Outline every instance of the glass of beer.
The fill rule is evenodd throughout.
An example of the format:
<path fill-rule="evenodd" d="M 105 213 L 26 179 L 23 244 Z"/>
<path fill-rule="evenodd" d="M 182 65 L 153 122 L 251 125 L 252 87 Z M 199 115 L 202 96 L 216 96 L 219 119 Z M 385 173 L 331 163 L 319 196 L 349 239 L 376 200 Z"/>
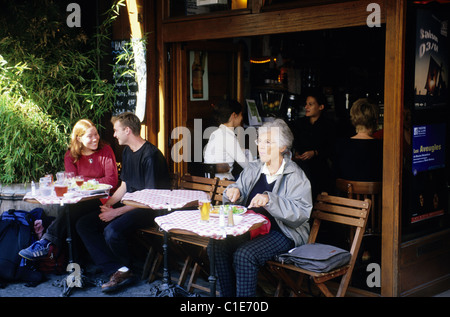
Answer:
<path fill-rule="evenodd" d="M 63 197 L 64 194 L 68 192 L 68 185 L 62 182 L 56 182 L 54 186 L 55 193 L 57 197 Z"/>
<path fill-rule="evenodd" d="M 211 204 L 210 200 L 208 200 L 204 199 L 206 200 L 201 200 L 199 201 L 200 209 L 200 217 L 202 222 L 209 222 L 209 218 L 210 214 Z"/>

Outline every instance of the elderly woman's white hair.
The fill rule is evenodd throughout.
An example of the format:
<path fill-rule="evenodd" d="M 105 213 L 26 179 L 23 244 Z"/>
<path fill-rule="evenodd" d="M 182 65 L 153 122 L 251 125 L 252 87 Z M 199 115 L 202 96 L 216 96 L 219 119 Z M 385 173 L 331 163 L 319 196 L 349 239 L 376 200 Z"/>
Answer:
<path fill-rule="evenodd" d="M 281 119 L 276 119 L 270 122 L 265 122 L 258 130 L 258 135 L 259 135 L 274 131 L 278 131 L 279 138 L 278 139 L 278 145 L 280 148 L 286 146 L 286 150 L 281 154 L 286 155 L 291 155 L 290 150 L 292 146 L 294 138 L 293 134 L 291 130 L 285 121 Z"/>

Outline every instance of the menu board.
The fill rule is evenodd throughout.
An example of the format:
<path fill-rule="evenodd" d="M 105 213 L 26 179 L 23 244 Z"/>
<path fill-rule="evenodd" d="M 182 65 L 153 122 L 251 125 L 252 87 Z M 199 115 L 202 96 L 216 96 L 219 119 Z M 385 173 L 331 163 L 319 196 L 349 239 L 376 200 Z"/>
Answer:
<path fill-rule="evenodd" d="M 126 111 L 135 112 L 136 108 L 138 88 L 138 84 L 132 72 L 126 72 L 130 66 L 125 60 L 119 60 L 119 56 L 124 53 L 125 48 L 131 40 L 118 40 L 111 42 L 112 54 L 114 66 L 114 85 L 117 96 L 114 106 L 113 114 L 115 115 Z"/>

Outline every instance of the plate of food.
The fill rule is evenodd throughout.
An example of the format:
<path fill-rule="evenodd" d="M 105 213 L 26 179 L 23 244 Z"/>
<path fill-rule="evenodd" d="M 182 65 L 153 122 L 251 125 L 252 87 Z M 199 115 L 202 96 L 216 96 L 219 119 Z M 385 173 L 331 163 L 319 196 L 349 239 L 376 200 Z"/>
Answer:
<path fill-rule="evenodd" d="M 112 187 L 111 185 L 107 184 L 100 184 L 102 183 L 87 181 L 89 182 L 85 182 L 80 188 L 79 191 L 84 194 L 91 195 L 103 193 L 108 193 L 109 195 L 109 191 Z"/>
<path fill-rule="evenodd" d="M 225 211 L 225 215 L 229 214 L 228 213 L 228 208 L 231 208 L 233 212 L 233 215 L 240 215 L 244 214 L 247 210 L 247 208 L 243 206 L 237 205 L 224 205 Z M 219 211 L 221 206 L 216 205 L 215 207 L 214 205 L 210 212 L 210 216 L 217 217 L 219 216 Z"/>

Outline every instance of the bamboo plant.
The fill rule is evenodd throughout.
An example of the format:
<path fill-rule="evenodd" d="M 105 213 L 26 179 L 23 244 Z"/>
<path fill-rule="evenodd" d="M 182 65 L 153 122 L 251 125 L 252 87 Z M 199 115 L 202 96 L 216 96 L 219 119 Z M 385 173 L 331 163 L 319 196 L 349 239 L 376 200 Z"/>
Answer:
<path fill-rule="evenodd" d="M 113 6 L 102 16 L 103 21 L 90 36 L 81 29 L 69 28 L 66 24 L 66 12 L 60 1 L 44 0 L 10 1 L 0 0 L 2 10 L 0 17 L 0 184 L 25 183 L 38 180 L 40 176 L 63 169 L 64 154 L 67 149 L 70 131 L 76 121 L 82 118 L 89 118 L 99 125 L 104 116 L 112 110 L 116 96 L 110 68 L 102 66 L 104 58 L 108 54 L 110 26 L 118 14 L 119 7 L 123 5 L 124 1 L 115 1 Z"/>

